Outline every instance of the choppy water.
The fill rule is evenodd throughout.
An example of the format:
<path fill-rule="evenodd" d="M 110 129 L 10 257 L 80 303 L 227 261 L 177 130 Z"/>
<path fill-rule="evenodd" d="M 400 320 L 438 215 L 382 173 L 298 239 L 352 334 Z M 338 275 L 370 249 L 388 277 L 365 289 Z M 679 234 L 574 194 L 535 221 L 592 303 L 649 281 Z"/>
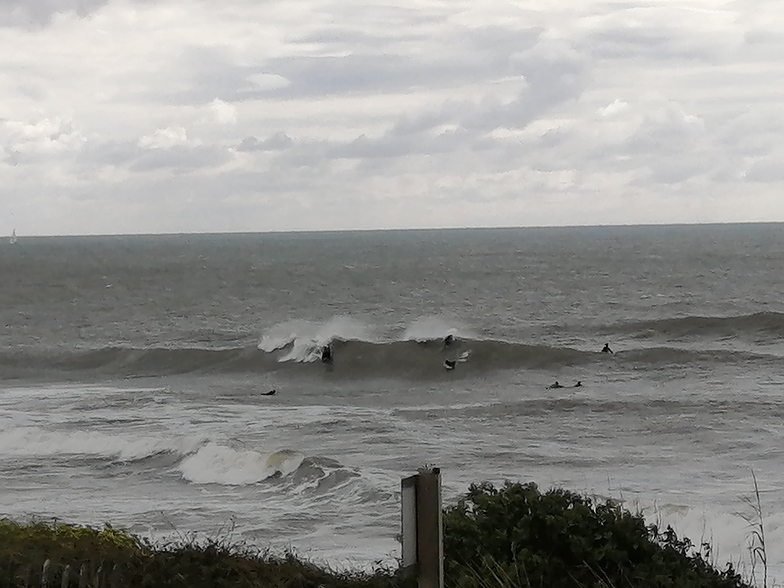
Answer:
<path fill-rule="evenodd" d="M 477 481 L 521 480 L 617 498 L 698 541 L 713 542 L 719 562 L 748 560 L 749 527 L 740 514 L 752 514 L 744 499 L 753 493 L 752 470 L 760 483 L 772 571 L 784 579 L 784 279 L 784 225 L 701 226 L 144 237 L 31 238 L 0 247 L 0 475 L 0 514 L 22 520 L 33 515 L 91 524 L 107 521 L 156 536 L 177 532 L 227 533 L 265 545 L 287 546 L 337 564 L 361 564 L 398 556 L 399 481 L 425 463 L 442 467 L 447 502 Z M 321 364 L 317 352 L 327 341 L 333 344 L 334 364 Z M 442 363 L 469 351 L 468 359 L 447 372 Z M 451 332 L 457 343 L 445 348 L 441 340 Z M 614 355 L 598 353 L 605 341 L 615 349 Z M 546 389 L 556 378 L 568 388 Z"/>

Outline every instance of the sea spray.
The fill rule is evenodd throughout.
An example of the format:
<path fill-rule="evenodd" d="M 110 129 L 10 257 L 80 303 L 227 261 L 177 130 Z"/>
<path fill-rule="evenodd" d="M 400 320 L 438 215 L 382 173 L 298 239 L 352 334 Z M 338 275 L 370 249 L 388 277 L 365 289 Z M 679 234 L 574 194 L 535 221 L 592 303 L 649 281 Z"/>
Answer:
<path fill-rule="evenodd" d="M 279 358 L 280 362 L 292 361 L 297 362 L 314 362 L 320 359 L 320 351 L 322 347 L 335 340 L 344 341 L 358 341 L 373 342 L 377 340 L 371 328 L 359 320 L 348 316 L 336 316 L 324 322 L 318 322 L 303 320 L 293 320 L 275 325 L 265 332 L 257 348 L 268 353 L 278 350 L 289 348 L 288 352 Z"/>

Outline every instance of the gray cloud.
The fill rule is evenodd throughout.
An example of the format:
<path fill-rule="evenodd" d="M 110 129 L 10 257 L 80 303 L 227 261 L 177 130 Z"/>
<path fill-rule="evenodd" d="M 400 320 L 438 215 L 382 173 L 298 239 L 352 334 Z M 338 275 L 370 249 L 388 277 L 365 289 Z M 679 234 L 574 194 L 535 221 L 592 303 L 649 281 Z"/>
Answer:
<path fill-rule="evenodd" d="M 773 183 L 779 183 L 784 181 L 784 153 L 780 152 L 758 159 L 751 164 L 749 168 L 743 175 L 743 179 L 750 182 Z"/>
<path fill-rule="evenodd" d="M 258 151 L 278 151 L 286 149 L 293 145 L 293 140 L 283 132 L 279 132 L 265 139 L 260 140 L 255 137 L 245 137 L 236 148 L 239 151 L 247 152 Z"/>
<path fill-rule="evenodd" d="M 366 47 L 354 47 L 354 52 L 344 56 L 288 57 L 269 60 L 263 66 L 264 71 L 275 73 L 289 80 L 289 86 L 267 92 L 271 96 L 285 97 L 318 95 L 322 96 L 400 91 L 410 91 L 418 88 L 448 86 L 459 80 L 471 79 L 474 84 L 511 74 L 509 58 L 519 52 L 528 50 L 535 42 L 541 31 L 537 29 L 513 30 L 497 27 L 480 27 L 476 29 L 466 29 L 443 45 L 441 55 L 414 55 L 398 52 L 368 52 Z M 384 47 L 377 37 L 375 42 Z"/>
<path fill-rule="evenodd" d="M 658 62 L 662 60 L 699 60 L 709 62 L 715 62 L 719 48 L 715 42 L 705 43 L 678 32 L 674 35 L 672 30 L 648 27 L 613 29 L 595 32 L 582 41 L 582 48 L 600 58 L 642 59 Z"/>
<path fill-rule="evenodd" d="M 520 64 L 509 63 L 512 56 L 530 49 L 536 42 L 541 30 L 537 28 L 517 30 L 495 26 L 464 30 L 447 40 L 438 55 L 408 54 L 396 44 L 410 40 L 410 36 L 374 35 L 338 30 L 322 30 L 294 40 L 295 43 L 317 42 L 324 46 L 322 52 L 315 55 L 274 57 L 251 65 L 238 65 L 227 49 L 216 47 L 188 47 L 179 56 L 166 75 L 169 83 L 173 80 L 188 88 L 174 92 L 158 91 L 157 95 L 161 101 L 175 100 L 184 104 L 200 103 L 216 97 L 229 101 L 248 101 L 260 99 L 288 99 L 407 92 L 418 89 L 450 86 L 461 80 L 471 79 L 475 83 L 513 74 Z M 278 76 L 287 83 L 279 87 L 263 87 L 253 81 L 255 76 Z M 333 47 L 351 47 L 351 52 L 344 55 L 333 55 Z"/>
<path fill-rule="evenodd" d="M 67 1 L 57 0 L 0 0 L 0 26 L 41 26 L 47 24 L 54 14 L 71 12 L 84 17 L 109 2 L 109 0 L 71 0 Z"/>
<path fill-rule="evenodd" d="M 226 162 L 230 159 L 230 154 L 225 150 L 215 146 L 182 146 L 178 145 L 165 149 L 157 149 L 145 150 L 130 164 L 129 169 L 136 172 L 141 172 L 162 169 L 168 169 L 181 173 L 195 170 L 201 168 L 211 168 Z"/>
<path fill-rule="evenodd" d="M 39 28 L 49 24 L 54 16 L 58 14 L 73 14 L 81 18 L 86 17 L 110 3 L 112 0 L 0 0 L 0 26 Z M 152 2 L 156 0 L 132 0 L 136 3 Z"/>
<path fill-rule="evenodd" d="M 180 174 L 202 168 L 212 168 L 228 161 L 232 157 L 226 149 L 215 146 L 191 145 L 175 145 L 165 148 L 142 148 L 135 142 L 125 141 L 121 142 L 95 143 L 86 145 L 79 155 L 78 160 L 82 175 L 106 167 L 113 167 L 125 169 L 137 173 L 166 169 Z"/>
<path fill-rule="evenodd" d="M 481 224 L 672 221 L 686 219 L 736 220 L 783 213 L 780 139 L 784 122 L 778 81 L 784 70 L 776 57 L 783 48 L 784 5 L 751 0 L 708 7 L 698 0 L 670 3 L 588 1 L 579 5 L 489 2 L 463 7 L 442 3 L 415 8 L 393 2 L 367 9 L 338 1 L 273 4 L 231 0 L 219 4 L 198 0 L 118 3 L 111 0 L 27 2 L 0 0 L 0 23 L 13 26 L 0 35 L 0 186 L 0 205 L 7 206 L 13 193 L 17 220 L 45 233 L 67 226 L 68 231 L 244 230 Z M 708 195 L 722 207 L 708 207 Z"/>
<path fill-rule="evenodd" d="M 107 142 L 100 142 L 88 143 L 79 155 L 79 161 L 82 166 L 91 167 L 113 166 L 118 167 L 123 166 L 135 160 L 139 157 L 141 150 L 136 142 L 126 141 L 109 141 Z"/>

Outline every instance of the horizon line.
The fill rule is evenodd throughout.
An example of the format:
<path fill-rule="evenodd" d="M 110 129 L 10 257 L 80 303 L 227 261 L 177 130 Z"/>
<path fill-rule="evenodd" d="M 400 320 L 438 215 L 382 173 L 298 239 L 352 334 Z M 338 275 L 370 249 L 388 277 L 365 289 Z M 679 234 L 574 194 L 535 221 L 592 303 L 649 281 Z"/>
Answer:
<path fill-rule="evenodd" d="M 563 229 L 637 228 L 707 226 L 752 225 L 777 225 L 784 224 L 783 220 L 775 221 L 733 221 L 687 222 L 638 223 L 597 224 L 537 225 L 426 227 L 362 228 L 330 229 L 289 229 L 250 231 L 246 230 L 238 231 L 186 231 L 174 232 L 94 233 L 40 234 L 34 233 L 21 235 L 16 233 L 17 239 L 34 238 L 88 237 L 126 237 L 161 236 L 243 235 L 304 234 L 321 234 L 391 232 L 459 231 L 484 230 Z"/>

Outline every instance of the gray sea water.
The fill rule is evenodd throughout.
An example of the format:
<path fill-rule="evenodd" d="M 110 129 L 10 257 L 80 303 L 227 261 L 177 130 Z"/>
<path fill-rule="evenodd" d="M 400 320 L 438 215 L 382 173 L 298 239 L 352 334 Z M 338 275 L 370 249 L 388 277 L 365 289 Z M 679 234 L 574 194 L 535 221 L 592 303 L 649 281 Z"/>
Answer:
<path fill-rule="evenodd" d="M 426 463 L 442 467 L 445 501 L 452 502 L 473 482 L 530 481 L 616 499 L 691 538 L 713 544 L 717 564 L 731 560 L 748 571 L 749 517 L 754 473 L 760 486 L 772 574 L 784 577 L 784 224 L 646 227 L 464 230 L 297 234 L 26 238 L 0 248 L 0 515 L 20 520 L 51 517 L 83 525 L 109 522 L 152 537 L 188 534 L 235 537 L 262 546 L 287 547 L 336 565 L 362 565 L 399 556 L 399 481 Z M 334 363 L 321 363 L 318 351 L 330 342 Z M 451 371 L 443 361 L 461 359 Z M 616 353 L 599 353 L 606 342 Z M 565 388 L 547 389 L 557 379 Z"/>

